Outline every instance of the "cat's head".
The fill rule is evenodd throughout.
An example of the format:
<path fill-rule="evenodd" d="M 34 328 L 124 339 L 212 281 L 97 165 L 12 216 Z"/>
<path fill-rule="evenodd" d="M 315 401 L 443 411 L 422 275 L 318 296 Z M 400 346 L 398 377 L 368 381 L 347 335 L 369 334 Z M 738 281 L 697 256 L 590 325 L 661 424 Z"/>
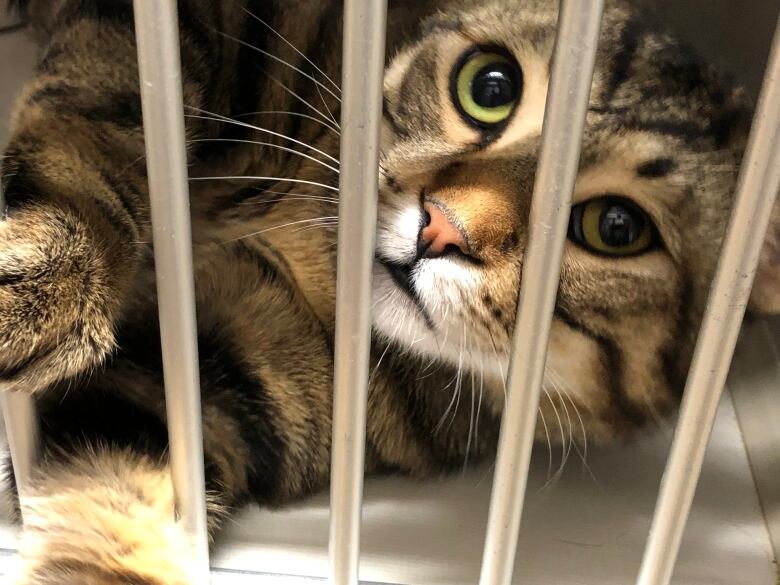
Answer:
<path fill-rule="evenodd" d="M 544 383 L 550 399 L 541 401 L 544 408 L 575 401 L 592 436 L 605 438 L 655 420 L 678 402 L 730 209 L 739 163 L 749 125 L 749 111 L 743 99 L 687 50 L 664 33 L 648 28 L 644 17 L 610 2 L 603 25 L 552 331 Z M 426 23 L 419 36 L 392 59 L 385 76 L 382 167 L 374 307 L 375 328 L 410 351 L 471 370 L 481 370 L 491 379 L 496 410 L 503 403 L 500 380 L 506 372 L 557 21 L 557 1 L 458 2 Z M 780 255 L 777 246 L 764 258 L 755 301 L 768 310 L 780 306 L 777 272 L 768 268 Z"/>

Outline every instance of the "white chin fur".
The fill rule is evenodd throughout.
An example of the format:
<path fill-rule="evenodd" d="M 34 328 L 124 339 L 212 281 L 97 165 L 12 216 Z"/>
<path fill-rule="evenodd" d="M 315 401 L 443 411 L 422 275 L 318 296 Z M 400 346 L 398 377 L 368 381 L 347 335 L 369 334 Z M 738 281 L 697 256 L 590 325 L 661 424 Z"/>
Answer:
<path fill-rule="evenodd" d="M 485 376 L 499 382 L 504 379 L 506 371 L 506 357 L 492 352 L 483 352 L 468 345 L 468 325 L 458 315 L 456 298 L 448 298 L 457 287 L 451 279 L 468 270 L 447 259 L 426 262 L 414 278 L 419 297 L 435 327 L 432 331 L 420 310 L 404 291 L 397 286 L 388 272 L 381 264 L 376 263 L 374 267 L 373 302 L 373 320 L 375 329 L 389 339 L 395 341 L 410 352 L 429 359 L 440 360 L 454 366 L 473 371 L 484 371 Z M 473 277 L 464 281 L 458 280 L 459 284 L 477 285 Z M 442 267 L 447 274 L 441 273 Z"/>
<path fill-rule="evenodd" d="M 505 356 L 498 357 L 494 352 L 485 353 L 470 347 L 468 325 L 461 317 L 462 296 L 478 295 L 479 280 L 472 267 L 462 261 L 441 258 L 420 261 L 413 276 L 418 297 L 434 327 L 433 331 L 418 307 L 403 290 L 399 289 L 386 269 L 379 262 L 374 265 L 373 322 L 377 331 L 417 355 L 477 371 L 484 371 L 486 376 L 502 380 L 507 369 Z M 418 197 L 410 193 L 396 198 L 392 204 L 380 205 L 377 235 L 377 249 L 382 258 L 390 262 L 411 263 L 416 255 L 417 238 L 421 225 L 422 213 Z"/>
<path fill-rule="evenodd" d="M 420 229 L 421 215 L 419 204 L 412 200 L 407 204 L 398 208 L 386 209 L 382 210 L 377 237 L 377 246 L 382 255 L 386 260 L 403 263 L 412 261 L 416 253 L 417 238 Z"/>

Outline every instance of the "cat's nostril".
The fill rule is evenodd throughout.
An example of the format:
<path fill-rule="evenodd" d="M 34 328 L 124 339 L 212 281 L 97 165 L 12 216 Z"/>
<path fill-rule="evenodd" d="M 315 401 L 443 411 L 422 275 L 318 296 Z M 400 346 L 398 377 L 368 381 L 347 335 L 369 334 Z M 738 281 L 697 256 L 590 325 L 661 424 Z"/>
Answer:
<path fill-rule="evenodd" d="M 463 232 L 445 213 L 439 206 L 426 202 L 424 206 L 424 225 L 420 232 L 418 240 L 418 255 L 426 258 L 437 257 L 457 252 L 468 255 L 468 246 Z"/>
<path fill-rule="evenodd" d="M 462 250 L 457 246 L 453 244 L 447 244 L 444 248 L 441 255 L 444 256 L 454 254 L 463 253 L 463 250 Z"/>

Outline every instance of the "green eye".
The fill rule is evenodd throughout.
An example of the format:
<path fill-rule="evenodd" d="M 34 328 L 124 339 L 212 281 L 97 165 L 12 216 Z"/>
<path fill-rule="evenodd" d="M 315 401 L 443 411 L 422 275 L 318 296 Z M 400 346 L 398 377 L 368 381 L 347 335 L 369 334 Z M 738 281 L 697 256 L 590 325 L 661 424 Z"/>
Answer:
<path fill-rule="evenodd" d="M 651 248 L 656 242 L 656 232 L 653 223 L 644 211 L 634 203 L 624 197 L 604 196 L 577 205 L 572 208 L 569 229 L 569 239 L 596 253 L 613 256 L 627 256 L 639 254 Z"/>
<path fill-rule="evenodd" d="M 522 73 L 515 61 L 502 49 L 476 49 L 466 54 L 460 61 L 453 74 L 451 91 L 455 105 L 467 121 L 482 128 L 490 127 L 503 123 L 509 118 L 520 99 L 523 84 Z"/>

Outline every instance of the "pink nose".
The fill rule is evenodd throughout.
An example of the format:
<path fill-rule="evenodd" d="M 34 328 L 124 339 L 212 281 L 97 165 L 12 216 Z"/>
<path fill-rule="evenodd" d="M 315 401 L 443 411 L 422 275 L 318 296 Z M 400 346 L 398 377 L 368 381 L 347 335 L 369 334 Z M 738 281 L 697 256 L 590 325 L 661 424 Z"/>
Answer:
<path fill-rule="evenodd" d="M 430 218 L 427 225 L 422 230 L 420 236 L 421 242 L 427 249 L 427 254 L 436 255 L 440 255 L 444 254 L 448 246 L 452 246 L 458 249 L 465 254 L 467 253 L 467 244 L 462 232 L 445 214 L 439 207 L 426 201 L 424 208 Z"/>

